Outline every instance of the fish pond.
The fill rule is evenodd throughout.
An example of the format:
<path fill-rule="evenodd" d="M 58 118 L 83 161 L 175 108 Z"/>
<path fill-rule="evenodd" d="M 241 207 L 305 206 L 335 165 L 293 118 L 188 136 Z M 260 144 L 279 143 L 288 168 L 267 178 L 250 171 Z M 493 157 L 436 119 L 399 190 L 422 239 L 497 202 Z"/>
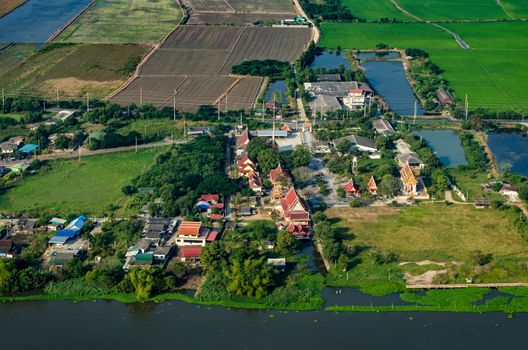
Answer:
<path fill-rule="evenodd" d="M 523 133 L 515 131 L 500 131 L 496 132 L 490 132 L 488 135 L 488 144 L 496 159 L 498 165 L 501 171 L 507 171 L 520 174 L 524 176 L 528 176 L 528 137 Z"/>
<path fill-rule="evenodd" d="M 89 4 L 91 0 L 30 0 L 26 3 L 0 19 L 0 42 L 14 42 L 37 43 L 45 42 L 53 34 L 61 28 L 87 5 Z"/>
<path fill-rule="evenodd" d="M 265 98 L 265 102 L 271 101 L 274 99 L 274 95 L 275 95 L 276 101 L 283 104 L 287 102 L 287 92 L 286 81 L 284 80 L 277 80 L 275 81 L 270 83 L 270 84 L 266 93 Z M 280 96 L 280 100 L 279 98 L 278 96 Z"/>
<path fill-rule="evenodd" d="M 465 157 L 465 153 L 458 133 L 452 130 L 445 130 L 421 130 L 414 133 L 415 135 L 424 139 L 431 148 L 437 157 L 445 167 L 456 167 L 460 165 L 467 165 L 467 161 Z"/>
<path fill-rule="evenodd" d="M 310 67 L 314 69 L 318 68 L 331 69 L 337 69 L 340 65 L 344 65 L 345 69 L 348 69 L 352 66 L 343 53 L 339 52 L 334 52 L 324 51 L 316 56 Z"/>

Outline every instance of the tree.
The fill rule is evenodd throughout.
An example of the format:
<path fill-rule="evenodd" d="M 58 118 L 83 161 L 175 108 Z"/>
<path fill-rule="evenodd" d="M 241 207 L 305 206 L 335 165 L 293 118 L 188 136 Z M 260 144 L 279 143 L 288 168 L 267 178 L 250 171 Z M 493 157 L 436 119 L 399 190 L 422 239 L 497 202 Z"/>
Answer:
<path fill-rule="evenodd" d="M 381 190 L 382 194 L 392 197 L 396 194 L 399 188 L 399 186 L 398 182 L 394 176 L 388 174 L 384 176 L 383 177 L 381 183 Z"/>
<path fill-rule="evenodd" d="M 297 244 L 296 240 L 290 232 L 286 230 L 280 230 L 277 236 L 276 249 L 278 253 L 285 255 L 289 255 L 293 253 L 295 249 Z"/>
<path fill-rule="evenodd" d="M 258 299 L 265 295 L 268 287 L 272 284 L 272 268 L 263 258 L 257 259 L 247 258 L 242 260 L 238 259 L 234 260 L 232 265 L 224 269 L 224 274 L 228 281 L 226 289 L 230 292 L 240 295 L 244 295 L 250 297 L 254 297 Z"/>
<path fill-rule="evenodd" d="M 153 269 L 145 269 L 133 268 L 126 277 L 130 279 L 131 284 L 134 288 L 136 297 L 140 300 L 146 300 L 151 296 L 155 289 L 156 283 L 155 274 Z"/>
<path fill-rule="evenodd" d="M 169 266 L 169 270 L 178 278 L 180 279 L 186 275 L 187 271 L 187 267 L 184 263 L 177 261 L 173 261 Z"/>
<path fill-rule="evenodd" d="M 2 260 L 0 260 L 0 293 L 4 292 L 9 291 L 11 285 L 12 273 L 5 262 Z"/>
<path fill-rule="evenodd" d="M 519 196 L 522 200 L 527 201 L 528 201 L 528 183 L 524 183 L 520 185 L 519 184 L 518 189 Z"/>
<path fill-rule="evenodd" d="M 350 141 L 346 140 L 342 140 L 344 141 L 340 141 L 336 146 L 337 151 L 342 154 L 347 154 L 350 152 L 351 146 L 352 145 Z"/>
<path fill-rule="evenodd" d="M 297 146 L 291 155 L 292 166 L 296 168 L 306 166 L 310 163 L 311 157 L 311 155 L 307 148 L 302 146 Z"/>
<path fill-rule="evenodd" d="M 279 162 L 279 158 L 278 155 L 273 149 L 269 148 L 262 151 L 258 154 L 257 158 L 259 165 L 263 172 L 264 173 L 269 173 L 270 169 L 275 168 L 276 168 Z"/>
<path fill-rule="evenodd" d="M 227 259 L 228 255 L 225 249 L 223 242 L 219 241 L 215 241 L 202 248 L 200 256 L 200 260 L 202 265 L 206 271 L 218 271 L 221 267 L 221 263 Z"/>
<path fill-rule="evenodd" d="M 345 196 L 345 191 L 343 186 L 338 186 L 336 190 L 336 192 L 339 198 L 344 198 Z"/>

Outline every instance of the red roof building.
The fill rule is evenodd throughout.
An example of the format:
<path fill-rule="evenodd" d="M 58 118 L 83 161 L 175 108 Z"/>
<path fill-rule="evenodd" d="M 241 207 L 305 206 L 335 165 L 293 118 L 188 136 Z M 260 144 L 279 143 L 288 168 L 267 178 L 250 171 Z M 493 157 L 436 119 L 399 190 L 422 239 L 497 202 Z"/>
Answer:
<path fill-rule="evenodd" d="M 202 223 L 200 222 L 195 222 L 183 221 L 180 225 L 178 229 L 178 235 L 191 236 L 198 236 L 200 233 L 201 228 L 202 230 Z"/>
<path fill-rule="evenodd" d="M 299 239 L 311 238 L 310 237 L 311 233 L 309 229 L 299 224 L 291 224 L 287 227 L 287 231 L 289 231 L 295 237 Z"/>
<path fill-rule="evenodd" d="M 248 145 L 250 140 L 250 136 L 248 128 L 246 128 L 243 133 L 236 138 L 236 148 L 239 149 L 243 149 Z"/>
<path fill-rule="evenodd" d="M 358 185 L 354 183 L 353 179 L 350 179 L 343 187 L 346 194 L 353 195 L 358 195 L 360 194 L 360 190 Z"/>
<path fill-rule="evenodd" d="M 285 123 L 281 128 L 282 131 L 286 131 L 288 134 L 288 135 L 292 133 L 292 129 Z"/>
<path fill-rule="evenodd" d="M 291 223 L 298 223 L 304 225 L 309 225 L 310 217 L 307 205 L 302 198 L 300 198 L 292 186 L 286 195 L 280 202 L 280 207 L 282 214 L 285 219 Z"/>
<path fill-rule="evenodd" d="M 291 178 L 289 174 L 285 171 L 282 168 L 280 162 L 277 167 L 275 169 L 271 169 L 269 174 L 270 180 L 274 185 L 277 183 L 281 175 L 287 179 L 288 181 L 292 179 Z"/>
<path fill-rule="evenodd" d="M 204 201 L 209 202 L 213 204 L 218 202 L 219 200 L 219 195 L 217 194 L 202 194 L 199 198 L 198 200 L 200 201 Z"/>
<path fill-rule="evenodd" d="M 201 246 L 190 246 L 186 247 L 180 247 L 178 255 L 180 261 L 187 262 L 197 262 L 200 260 L 200 256 L 202 248 Z"/>
<path fill-rule="evenodd" d="M 211 242 L 216 240 L 218 236 L 218 232 L 216 231 L 211 231 L 208 235 L 206 239 L 208 241 L 206 242 Z"/>
<path fill-rule="evenodd" d="M 208 217 L 212 220 L 222 220 L 224 219 L 223 215 L 219 214 L 212 214 Z"/>
<path fill-rule="evenodd" d="M 378 187 L 375 180 L 373 176 L 372 175 L 367 185 L 367 188 L 370 193 L 376 195 L 378 194 Z"/>

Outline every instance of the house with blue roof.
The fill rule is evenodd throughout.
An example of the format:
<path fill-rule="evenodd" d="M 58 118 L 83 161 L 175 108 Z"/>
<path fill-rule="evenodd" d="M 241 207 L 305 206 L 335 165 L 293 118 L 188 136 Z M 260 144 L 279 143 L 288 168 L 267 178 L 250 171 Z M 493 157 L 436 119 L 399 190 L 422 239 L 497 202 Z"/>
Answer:
<path fill-rule="evenodd" d="M 86 216 L 82 215 L 77 218 L 71 221 L 64 229 L 57 232 L 54 237 L 51 238 L 48 242 L 48 244 L 61 245 L 66 244 L 68 240 L 76 238 L 80 233 L 85 224 L 88 219 Z"/>
<path fill-rule="evenodd" d="M 18 152 L 23 153 L 29 154 L 33 152 L 34 151 L 39 148 L 39 146 L 35 144 L 26 144 L 18 150 Z"/>

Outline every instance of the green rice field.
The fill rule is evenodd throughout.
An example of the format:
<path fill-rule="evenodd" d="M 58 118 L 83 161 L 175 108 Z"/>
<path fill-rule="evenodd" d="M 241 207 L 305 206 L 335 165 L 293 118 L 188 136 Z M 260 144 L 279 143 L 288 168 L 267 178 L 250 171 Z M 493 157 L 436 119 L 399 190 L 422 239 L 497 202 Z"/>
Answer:
<path fill-rule="evenodd" d="M 377 24 L 373 23 L 323 23 L 322 28 L 323 33 L 320 45 L 327 48 L 360 49 L 371 49 L 381 42 L 396 48 L 418 47 L 429 52 L 431 60 L 443 70 L 443 77 L 448 80 L 457 97 L 462 100 L 468 94 L 470 109 L 481 107 L 497 110 L 521 109 L 528 112 L 528 99 L 525 93 L 528 89 L 528 22 L 473 22 L 471 23 L 445 23 L 444 25 L 457 33 L 467 42 L 471 49 L 466 51 L 459 47 L 451 36 L 443 30 L 424 23 Z"/>
<path fill-rule="evenodd" d="M 472 20 L 505 19 L 509 18 L 508 14 L 498 5 L 495 0 L 459 0 L 455 1 L 437 0 L 397 0 L 401 7 L 418 17 L 424 20 L 434 20 L 438 21 L 449 20 Z"/>
<path fill-rule="evenodd" d="M 392 4 L 390 0 L 363 1 L 359 0 L 342 0 L 342 3 L 351 11 L 354 16 L 364 19 L 370 22 L 375 22 L 383 17 L 391 19 L 395 19 L 401 21 L 414 21 L 414 20 L 400 11 Z"/>
<path fill-rule="evenodd" d="M 73 24 L 66 29 L 55 41 L 60 42 L 93 43 L 151 43 L 160 41 L 174 29 L 181 21 L 183 14 L 176 1 L 170 0 L 98 0 L 95 4 Z"/>
<path fill-rule="evenodd" d="M 160 152 L 162 148 L 153 148 L 136 152 L 127 152 L 87 157 L 82 158 L 80 164 L 78 159 L 51 161 L 50 166 L 42 170 L 36 175 L 25 177 L 11 189 L 0 196 L 0 211 L 9 212 L 20 212 L 30 210 L 46 210 L 54 214 L 84 213 L 90 215 L 101 215 L 111 205 L 122 205 L 126 199 L 125 195 L 120 191 L 122 187 L 130 183 L 132 179 L 148 169 L 155 162 L 155 156 Z"/>

